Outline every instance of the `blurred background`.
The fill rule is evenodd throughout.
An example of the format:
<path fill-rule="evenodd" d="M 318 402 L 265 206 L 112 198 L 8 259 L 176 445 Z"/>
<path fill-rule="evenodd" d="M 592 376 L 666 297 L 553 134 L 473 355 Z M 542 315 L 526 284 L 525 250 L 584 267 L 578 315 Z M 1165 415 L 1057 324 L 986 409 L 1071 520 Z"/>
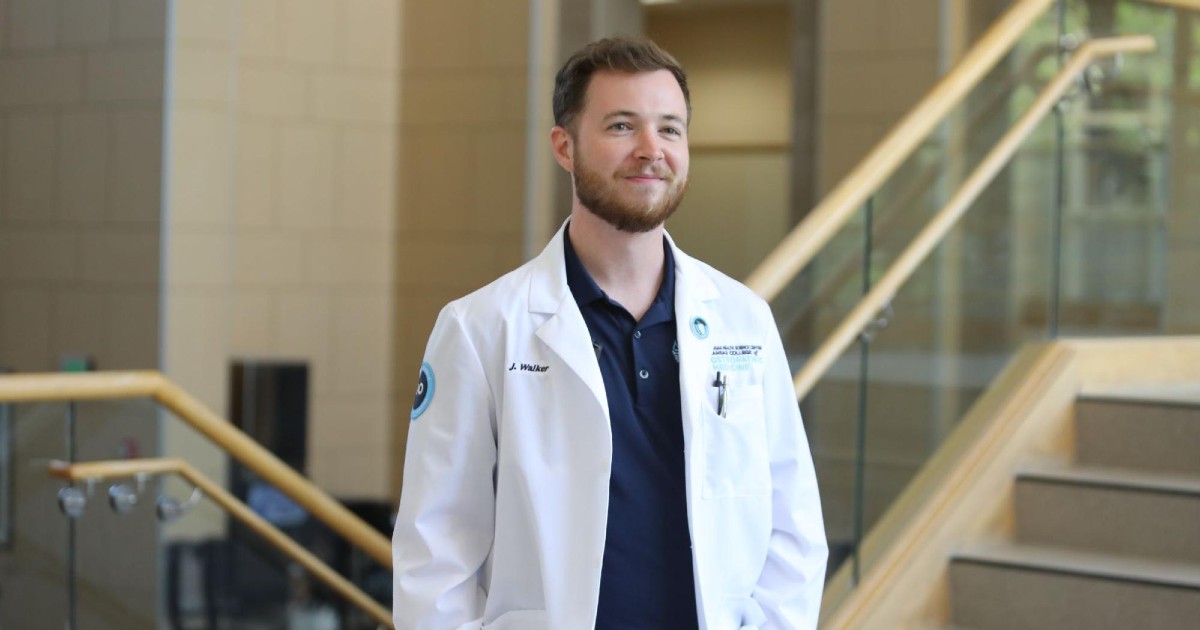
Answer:
<path fill-rule="evenodd" d="M 668 229 L 683 249 L 736 278 L 745 278 L 1020 1 L 969 0 L 0 0 L 0 370 L 17 373 L 157 370 L 386 536 L 399 493 L 409 410 L 426 339 L 439 308 L 535 256 L 570 212 L 570 182 L 548 153 L 552 75 L 569 54 L 597 36 L 646 34 L 675 55 L 689 73 L 693 103 L 690 191 Z M 1181 1 L 1063 0 L 1045 5 L 982 76 L 833 234 L 827 246 L 771 300 L 797 370 L 1063 66 L 1065 57 L 1088 38 L 1150 33 L 1157 52 L 1104 60 L 1042 121 L 890 304 L 887 326 L 839 358 L 801 402 L 823 493 L 833 573 L 1024 343 L 1064 336 L 1150 336 L 1200 333 L 1200 177 L 1200 8 Z M 210 502 L 189 503 L 194 484 L 167 476 L 73 484 L 88 507 L 69 520 L 54 501 L 64 483 L 45 474 L 50 459 L 182 458 L 387 606 L 391 574 L 192 427 L 148 400 L 70 402 L 45 400 L 0 405 L 0 628 L 61 628 L 68 615 L 77 628 L 369 628 L 373 622 Z M 155 514 L 159 496 L 184 504 L 180 519 Z"/>

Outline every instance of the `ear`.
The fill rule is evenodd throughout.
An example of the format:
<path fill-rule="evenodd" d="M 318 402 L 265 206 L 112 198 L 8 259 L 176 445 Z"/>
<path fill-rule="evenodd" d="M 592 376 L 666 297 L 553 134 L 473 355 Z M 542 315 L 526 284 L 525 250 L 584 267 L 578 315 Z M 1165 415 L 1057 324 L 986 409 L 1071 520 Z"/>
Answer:
<path fill-rule="evenodd" d="M 554 126 L 550 132 L 550 139 L 554 156 L 559 165 L 569 173 L 573 173 L 574 141 L 569 131 L 565 128 L 561 126 Z"/>

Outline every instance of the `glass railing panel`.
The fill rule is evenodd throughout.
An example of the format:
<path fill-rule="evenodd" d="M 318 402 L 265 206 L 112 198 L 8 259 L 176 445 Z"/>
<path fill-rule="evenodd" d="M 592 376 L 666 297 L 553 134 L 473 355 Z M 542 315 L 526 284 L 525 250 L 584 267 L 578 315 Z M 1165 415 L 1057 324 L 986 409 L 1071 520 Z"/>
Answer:
<path fill-rule="evenodd" d="M 294 569 L 292 563 L 275 548 L 233 520 L 218 506 L 206 498 L 201 498 L 195 505 L 168 527 L 184 528 L 190 520 L 222 523 L 221 529 L 203 536 L 165 537 L 163 546 L 164 572 L 163 615 L 171 628 L 213 628 L 290 627 L 289 612 L 311 618 L 324 617 L 336 620 L 338 613 L 331 607 L 325 609 L 318 606 L 312 595 L 313 591 L 303 571 Z M 188 502 L 192 494 L 184 487 L 165 491 L 177 501 Z M 303 544 L 311 542 L 299 537 L 298 541 Z M 285 530 L 294 535 L 298 532 Z"/>
<path fill-rule="evenodd" d="M 66 458 L 66 404 L 7 404 L 8 466 L 2 471 L 3 481 L 10 493 L 5 512 L 8 520 L 5 526 L 6 539 L 0 548 L 4 577 L 0 599 L 0 616 L 5 626 L 14 628 L 65 627 L 68 621 L 67 559 L 68 555 L 69 525 L 57 506 L 57 494 L 64 484 L 49 477 L 46 471 L 49 460 Z"/>
<path fill-rule="evenodd" d="M 308 573 L 306 569 L 206 498 L 187 514 L 167 526 L 165 580 L 170 587 L 165 595 L 165 611 L 177 627 L 335 627 L 349 630 L 375 628 L 378 624 Z M 391 574 L 291 500 L 276 487 L 259 479 L 253 472 L 237 462 L 230 462 L 226 488 L 258 515 L 390 610 Z M 382 532 L 389 535 L 391 510 L 374 501 L 346 502 L 346 507 Z M 176 482 L 174 496 L 180 501 L 190 497 L 186 485 Z M 193 533 L 171 535 L 172 530 Z"/>
<path fill-rule="evenodd" d="M 78 556 L 77 592 L 78 628 L 130 628 L 153 627 L 158 617 L 160 552 L 158 520 L 155 515 L 156 485 L 148 478 L 140 483 L 135 480 L 99 481 L 92 485 L 75 484 L 89 493 L 86 509 L 75 521 Z M 76 402 L 75 461 L 100 461 L 155 457 L 157 450 L 157 405 L 150 400 L 136 400 Z"/>
<path fill-rule="evenodd" d="M 1093 92 L 1080 99 L 1064 115 L 1064 178 L 1059 305 L 1059 328 L 1062 335 L 1140 335 L 1195 331 L 1197 322 L 1182 305 L 1195 304 L 1193 279 L 1183 275 L 1183 267 L 1199 268 L 1186 252 L 1195 250 L 1197 197 L 1188 187 L 1196 166 L 1193 74 L 1197 73 L 1195 13 L 1125 0 L 1109 3 L 1076 1 L 1069 3 L 1070 27 L 1089 37 L 1144 32 L 1155 36 L 1159 48 L 1154 54 L 1133 56 L 1103 67 L 1106 75 Z"/>
<path fill-rule="evenodd" d="M 158 537 L 152 499 L 147 499 L 148 487 L 140 496 L 142 504 L 121 515 L 110 508 L 109 484 L 70 484 L 49 475 L 51 460 L 113 459 L 141 455 L 155 448 L 155 409 L 145 401 L 124 402 L 19 404 L 10 406 L 11 477 L 6 477 L 12 492 L 10 541 L 3 551 L 5 578 L 0 610 L 5 627 L 63 627 L 108 629 L 155 627 L 158 603 Z M 60 492 L 69 486 L 80 511 L 71 519 L 60 508 Z M 74 431 L 68 429 L 73 414 Z"/>
<path fill-rule="evenodd" d="M 1159 39 L 1160 53 L 1098 63 L 1088 79 L 1099 91 L 1084 88 L 1036 126 L 1014 158 L 893 300 L 889 326 L 873 336 L 864 377 L 861 346 L 851 346 L 801 403 L 822 489 L 833 564 L 852 546 L 858 519 L 868 531 L 1023 344 L 1064 334 L 1194 332 L 1200 328 L 1200 292 L 1192 277 L 1200 266 L 1200 179 L 1184 176 L 1200 165 L 1199 28 L 1191 15 L 1133 2 L 1116 2 L 1110 30 L 1094 28 L 1099 14 L 1083 3 L 1070 2 L 1044 16 L 997 69 L 900 168 L 773 303 L 794 368 L 799 368 L 853 307 L 868 281 L 877 280 L 1060 69 L 1059 45 L 1110 34 L 1149 33 Z M 855 454 L 858 429 L 853 423 L 864 404 L 867 410 L 866 458 Z M 855 479 L 860 473 L 867 480 L 859 504 Z"/>
<path fill-rule="evenodd" d="M 163 614 L 173 627 L 284 628 L 340 628 L 344 630 L 373 629 L 379 624 L 308 572 L 306 568 L 205 496 L 182 516 L 164 525 L 164 573 Z M 256 514 L 389 610 L 392 574 L 288 497 L 282 490 L 260 478 L 250 468 L 228 457 L 221 475 L 201 470 Z M 391 508 L 376 501 L 342 501 L 347 508 L 386 536 L 391 534 Z M 164 492 L 181 504 L 192 498 L 192 486 L 177 477 L 164 484 Z"/>
<path fill-rule="evenodd" d="M 1015 219 L 998 211 L 988 217 L 966 219 L 971 228 L 920 269 L 892 304 L 896 315 L 870 347 L 866 382 L 862 381 L 860 346 L 850 347 L 801 404 L 822 490 L 832 567 L 854 543 L 857 529 L 868 530 L 950 429 L 980 388 L 976 380 L 958 383 L 964 365 L 979 373 L 978 362 L 990 373 L 1014 347 L 1019 328 L 1009 299 L 1015 268 L 997 272 L 991 262 L 1009 259 L 1015 246 L 1007 231 L 1019 228 Z M 772 304 L 794 369 L 798 369 L 856 305 L 866 287 L 874 284 L 942 207 L 1056 71 L 1058 37 L 1054 12 L 1047 12 L 1021 42 L 897 170 Z M 1048 215 L 1052 196 L 1047 194 L 1052 179 L 1044 168 L 1023 170 L 1023 175 L 1045 180 L 1023 183 L 1045 197 L 1035 206 Z M 982 202 L 1004 210 L 1012 206 L 1013 184 L 988 190 Z M 858 417 L 864 403 L 868 422 L 866 462 L 858 461 Z M 875 426 L 878 410 L 889 408 L 903 413 Z M 1047 247 L 1044 235 L 1037 234 L 1034 243 L 1021 240 L 1021 247 Z M 962 293 L 966 285 L 973 295 L 944 302 L 947 291 Z M 1054 131 L 1038 129 L 1039 139 L 1053 147 Z M 1045 280 L 1033 286 L 1021 286 L 1021 290 L 1045 295 Z M 965 360 L 958 358 L 964 352 L 988 354 L 985 358 Z M 955 383 L 942 392 L 933 385 L 947 378 Z M 972 331 L 988 330 L 976 337 L 962 334 L 968 320 Z M 963 269 L 973 265 L 987 268 L 972 277 Z M 865 488 L 855 486 L 860 473 L 869 481 Z M 987 348 L 993 339 L 1004 341 L 1000 349 Z M 1044 315 L 1023 313 L 1035 321 Z M 1046 147 L 1047 160 L 1055 153 Z M 904 422 L 919 425 L 913 431 Z"/>
<path fill-rule="evenodd" d="M 375 628 L 378 624 L 277 549 L 175 475 L 67 482 L 49 475 L 51 461 L 132 461 L 156 456 L 158 421 L 178 422 L 150 400 L 8 405 L 0 415 L 0 437 L 5 448 L 0 471 L 9 500 L 0 512 L 7 520 L 0 529 L 0 565 L 5 575 L 0 596 L 0 626 L 20 628 L 64 627 L 110 629 L 166 627 L 175 628 Z M 254 511 L 386 607 L 390 606 L 391 573 L 289 501 L 274 487 L 254 481 L 253 475 L 237 467 L 228 476 L 250 481 L 237 489 L 223 479 L 216 482 L 244 500 Z M 351 510 L 383 532 L 390 531 L 390 508 L 366 500 L 346 504 Z M 60 508 L 59 493 L 69 487 L 79 512 L 71 519 Z"/>
<path fill-rule="evenodd" d="M 856 363 L 839 363 L 802 401 L 801 408 L 821 490 L 826 532 L 830 548 L 830 575 L 853 550 L 853 510 L 849 508 L 852 502 L 854 477 L 854 445 L 853 422 L 859 386 Z M 861 294 L 865 216 L 861 209 L 772 304 L 793 372 L 801 367 L 816 346 L 850 310 Z"/>
<path fill-rule="evenodd" d="M 951 433 L 967 412 L 1020 348 L 1029 341 L 1047 338 L 1045 306 L 1030 305 L 1027 295 L 1045 295 L 1049 287 L 1048 268 L 1028 265 L 1029 252 L 1047 249 L 1051 240 L 1044 217 L 1051 215 L 1056 194 L 1046 171 L 1047 156 L 1053 154 L 1054 119 L 1046 119 L 940 244 L 920 266 L 895 297 L 889 325 L 875 333 L 871 341 L 867 385 L 863 518 L 868 532 Z"/>

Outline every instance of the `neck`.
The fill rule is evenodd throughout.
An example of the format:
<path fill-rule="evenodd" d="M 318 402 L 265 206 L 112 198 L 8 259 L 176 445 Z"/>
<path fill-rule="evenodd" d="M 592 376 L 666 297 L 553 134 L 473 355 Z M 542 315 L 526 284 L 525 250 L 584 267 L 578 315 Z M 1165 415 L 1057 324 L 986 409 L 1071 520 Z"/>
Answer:
<path fill-rule="evenodd" d="M 611 298 L 626 308 L 639 321 L 652 303 L 662 282 L 664 270 L 663 226 L 644 233 L 628 233 L 616 229 L 584 208 L 575 207 L 568 227 L 572 245 L 582 264 L 601 289 Z"/>

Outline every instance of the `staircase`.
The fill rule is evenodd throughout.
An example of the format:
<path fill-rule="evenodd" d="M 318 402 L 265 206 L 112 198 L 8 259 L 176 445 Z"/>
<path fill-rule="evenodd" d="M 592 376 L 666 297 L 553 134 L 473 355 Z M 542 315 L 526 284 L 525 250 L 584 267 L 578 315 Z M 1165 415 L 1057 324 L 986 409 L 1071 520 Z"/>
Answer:
<path fill-rule="evenodd" d="M 1200 626 L 1200 398 L 1162 401 L 1142 398 L 1081 398 L 1075 403 L 1075 465 L 1067 467 L 1050 465 L 1022 467 L 1015 479 L 1013 541 L 970 543 L 952 556 L 949 569 L 950 618 L 953 628 L 996 629 L 1171 629 Z"/>

